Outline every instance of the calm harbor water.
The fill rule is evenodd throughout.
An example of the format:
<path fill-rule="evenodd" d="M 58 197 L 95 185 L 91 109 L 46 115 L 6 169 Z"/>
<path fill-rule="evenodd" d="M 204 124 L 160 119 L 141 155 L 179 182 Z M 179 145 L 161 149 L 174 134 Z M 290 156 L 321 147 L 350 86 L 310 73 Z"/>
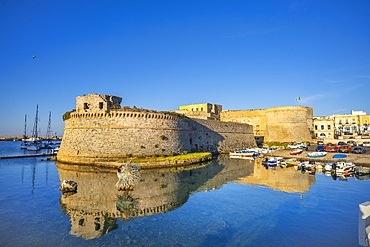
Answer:
<path fill-rule="evenodd" d="M 142 171 L 141 179 L 131 192 L 118 192 L 114 185 L 118 180 L 115 172 L 74 167 L 50 161 L 42 161 L 38 158 L 6 159 L 0 161 L 0 246 L 171 246 L 358 246 L 358 204 L 370 200 L 370 180 L 353 177 L 335 180 L 331 177 L 320 173 L 315 175 L 303 174 L 293 169 L 267 170 L 258 162 L 221 157 L 207 165 L 195 166 L 190 169 L 167 169 Z M 0 155 L 28 153 L 19 149 L 20 142 L 0 142 Z M 62 179 L 71 179 L 78 182 L 78 189 L 76 194 L 61 194 L 59 187 Z"/>

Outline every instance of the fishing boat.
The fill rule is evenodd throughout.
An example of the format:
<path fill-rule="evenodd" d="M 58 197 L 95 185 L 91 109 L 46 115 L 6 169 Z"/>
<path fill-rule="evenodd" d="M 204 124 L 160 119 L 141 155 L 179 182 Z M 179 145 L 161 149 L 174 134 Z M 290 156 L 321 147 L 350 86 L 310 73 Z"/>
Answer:
<path fill-rule="evenodd" d="M 298 168 L 298 169 L 305 170 L 310 170 L 316 167 L 316 165 L 315 161 L 303 161 L 299 163 Z"/>
<path fill-rule="evenodd" d="M 370 167 L 356 166 L 355 169 L 354 168 L 356 174 L 360 176 L 370 175 Z"/>
<path fill-rule="evenodd" d="M 299 162 L 300 163 L 296 158 L 293 158 L 285 160 L 286 167 L 294 166 L 298 166 Z"/>
<path fill-rule="evenodd" d="M 291 155 L 297 155 L 302 153 L 304 151 L 301 149 L 295 149 L 291 151 L 290 154 Z"/>
<path fill-rule="evenodd" d="M 281 163 L 283 160 L 283 158 L 281 157 L 273 157 L 263 160 L 263 164 L 266 166 L 271 167 L 277 167 L 277 165 Z"/>
<path fill-rule="evenodd" d="M 336 170 L 335 170 L 337 174 L 342 173 L 347 173 L 354 172 L 355 170 L 355 165 L 351 162 L 350 162 L 339 161 L 335 163 L 336 167 L 335 165 Z"/>
<path fill-rule="evenodd" d="M 252 149 L 242 149 L 234 152 L 230 152 L 229 155 L 230 158 L 247 159 L 249 159 L 257 157 L 259 154 L 259 153 Z"/>
<path fill-rule="evenodd" d="M 330 163 L 325 163 L 325 164 L 323 168 L 324 171 L 327 172 L 331 172 L 333 168 L 333 163 L 332 163 L 328 162 Z"/>
<path fill-rule="evenodd" d="M 327 155 L 327 152 L 309 152 L 311 153 L 307 153 L 307 156 L 311 158 L 318 158 L 323 157 Z"/>

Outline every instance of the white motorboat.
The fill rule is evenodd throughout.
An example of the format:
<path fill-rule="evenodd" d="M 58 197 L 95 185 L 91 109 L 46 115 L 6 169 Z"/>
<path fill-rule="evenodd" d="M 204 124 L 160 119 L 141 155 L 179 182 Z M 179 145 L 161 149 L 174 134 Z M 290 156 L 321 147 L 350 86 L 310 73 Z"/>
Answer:
<path fill-rule="evenodd" d="M 348 162 L 340 161 L 335 163 L 336 167 L 336 171 L 337 175 L 339 173 L 347 173 L 354 172 L 355 170 L 355 166 L 352 162 Z"/>
<path fill-rule="evenodd" d="M 311 153 L 307 153 L 307 156 L 311 158 L 318 158 L 323 157 L 327 155 L 327 152 L 309 152 Z"/>
<path fill-rule="evenodd" d="M 254 158 L 258 156 L 259 154 L 259 153 L 252 149 L 241 149 L 243 150 L 238 150 L 234 152 L 230 152 L 229 155 L 230 158 L 249 159 Z"/>
<path fill-rule="evenodd" d="M 37 142 L 30 142 L 28 146 L 27 145 L 27 150 L 32 151 L 36 151 L 40 150 L 41 147 L 39 143 Z"/>

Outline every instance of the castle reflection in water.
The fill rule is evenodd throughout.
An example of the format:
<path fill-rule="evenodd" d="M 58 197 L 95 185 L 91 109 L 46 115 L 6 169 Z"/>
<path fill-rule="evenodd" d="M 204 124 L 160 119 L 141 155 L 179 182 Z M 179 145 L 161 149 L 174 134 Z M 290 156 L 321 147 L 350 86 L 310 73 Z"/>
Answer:
<path fill-rule="evenodd" d="M 241 183 L 261 185 L 288 192 L 304 192 L 309 190 L 311 185 L 315 182 L 315 176 L 300 173 L 292 169 L 266 170 L 261 164 L 261 160 L 252 161 L 231 159 L 222 156 L 207 164 L 184 168 L 152 169 L 141 171 L 141 178 L 132 191 L 118 191 L 115 185 L 117 181 L 117 176 L 115 171 L 111 169 L 95 168 L 69 165 L 57 163 L 60 180 L 73 180 L 78 183 L 77 193 L 62 194 L 60 201 L 62 208 L 71 220 L 71 227 L 70 234 L 79 237 L 86 239 L 98 238 L 107 233 L 118 228 L 117 219 L 124 221 L 137 217 L 148 216 L 167 212 L 182 206 L 193 192 L 214 190 L 231 181 Z"/>

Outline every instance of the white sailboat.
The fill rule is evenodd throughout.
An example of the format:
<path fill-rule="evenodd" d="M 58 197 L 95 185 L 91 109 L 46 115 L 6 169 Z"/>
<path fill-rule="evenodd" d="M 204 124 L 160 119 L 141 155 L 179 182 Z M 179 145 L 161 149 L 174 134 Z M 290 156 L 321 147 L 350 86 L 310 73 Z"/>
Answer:
<path fill-rule="evenodd" d="M 20 147 L 22 148 L 20 149 L 27 149 L 27 147 L 29 144 L 28 140 L 27 139 L 27 114 L 25 114 L 25 121 L 24 132 L 22 142 Z"/>
<path fill-rule="evenodd" d="M 29 143 L 27 147 L 27 150 L 34 151 L 38 151 L 40 149 L 41 145 L 41 144 L 38 138 L 38 106 L 37 104 L 36 113 L 35 122 L 34 124 L 32 136 L 31 141 Z"/>

